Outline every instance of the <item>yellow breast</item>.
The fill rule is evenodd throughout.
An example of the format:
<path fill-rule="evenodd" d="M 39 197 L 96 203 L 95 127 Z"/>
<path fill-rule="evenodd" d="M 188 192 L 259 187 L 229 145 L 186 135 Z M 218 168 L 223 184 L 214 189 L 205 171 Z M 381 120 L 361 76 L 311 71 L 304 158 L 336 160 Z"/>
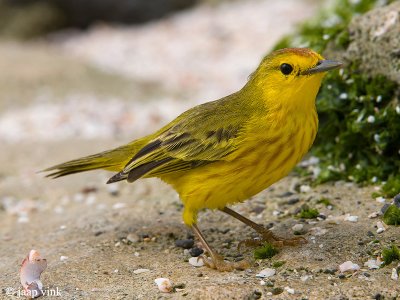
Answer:
<path fill-rule="evenodd" d="M 288 174 L 307 152 L 314 141 L 318 125 L 317 116 L 315 110 L 306 118 L 286 118 L 287 122 L 277 122 L 278 126 L 266 126 L 262 128 L 251 128 L 254 132 L 247 132 L 237 151 L 228 157 L 227 160 L 213 163 L 183 173 L 161 178 L 173 186 L 179 194 L 185 206 L 184 222 L 189 225 L 195 222 L 197 211 L 205 208 L 216 209 L 221 209 L 229 204 L 243 201 L 261 191 Z"/>

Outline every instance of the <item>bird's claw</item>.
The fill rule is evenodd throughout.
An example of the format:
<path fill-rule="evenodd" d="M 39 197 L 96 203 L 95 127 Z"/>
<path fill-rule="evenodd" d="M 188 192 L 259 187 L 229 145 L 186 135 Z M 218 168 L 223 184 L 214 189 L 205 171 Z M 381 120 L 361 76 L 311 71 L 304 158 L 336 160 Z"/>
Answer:
<path fill-rule="evenodd" d="M 221 272 L 230 272 L 234 270 L 244 270 L 249 268 L 250 264 L 245 260 L 244 260 L 237 262 L 233 262 L 225 261 L 223 257 L 219 255 L 214 255 L 214 257 L 207 257 L 206 255 L 202 255 L 201 258 L 202 258 L 205 265 L 210 268 L 215 269 Z"/>
<path fill-rule="evenodd" d="M 261 235 L 261 237 L 256 239 L 247 239 L 240 242 L 239 242 L 238 247 L 237 247 L 239 251 L 242 247 L 242 246 L 249 247 L 257 247 L 262 246 L 265 242 L 270 243 L 274 246 L 278 248 L 281 248 L 285 246 L 296 246 L 304 244 L 308 243 L 307 242 L 307 241 L 304 237 L 284 238 L 278 236 L 274 234 L 269 230 L 268 229 L 264 229 L 257 232 Z"/>

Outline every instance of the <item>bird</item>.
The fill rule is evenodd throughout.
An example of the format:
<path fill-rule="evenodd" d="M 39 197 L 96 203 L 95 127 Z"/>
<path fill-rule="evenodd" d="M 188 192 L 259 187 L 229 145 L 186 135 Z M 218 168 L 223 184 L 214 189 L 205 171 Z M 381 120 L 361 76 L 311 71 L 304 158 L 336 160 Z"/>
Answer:
<path fill-rule="evenodd" d="M 267 241 L 280 246 L 301 244 L 304 240 L 296 238 L 285 239 L 233 210 L 228 206 L 244 201 L 262 191 L 287 175 L 308 152 L 314 142 L 318 128 L 318 117 L 316 107 L 316 97 L 324 76 L 328 71 L 341 67 L 342 62 L 324 59 L 319 53 L 307 48 L 283 48 L 266 55 L 241 89 L 223 98 L 198 105 L 184 112 L 160 129 L 153 133 L 116 148 L 56 165 L 43 170 L 50 173 L 46 176 L 54 178 L 90 170 L 103 169 L 116 172 L 106 183 L 122 181 L 133 182 L 141 178 L 157 177 L 171 186 L 177 191 L 184 206 L 183 213 L 183 221 L 190 228 L 201 243 L 208 256 L 203 255 L 205 265 L 220 271 L 231 271 L 235 269 L 244 269 L 249 265 L 246 260 L 235 262 L 226 261 L 207 241 L 197 224 L 198 213 L 205 209 L 219 210 L 235 218 L 254 229 L 261 237 L 261 241 Z"/>

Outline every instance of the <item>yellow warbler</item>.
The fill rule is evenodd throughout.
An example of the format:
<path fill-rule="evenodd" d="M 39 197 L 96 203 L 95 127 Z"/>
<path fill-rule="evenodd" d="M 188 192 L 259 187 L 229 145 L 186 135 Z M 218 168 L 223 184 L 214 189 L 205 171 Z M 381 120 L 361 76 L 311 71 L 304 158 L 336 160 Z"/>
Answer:
<path fill-rule="evenodd" d="M 215 252 L 206 241 L 196 224 L 198 211 L 207 208 L 221 210 L 255 229 L 264 239 L 279 245 L 294 245 L 302 240 L 279 238 L 266 229 L 228 208 L 227 205 L 241 202 L 258 193 L 288 174 L 291 170 L 309 150 L 315 138 L 318 127 L 318 119 L 315 104 L 315 99 L 325 72 L 342 65 L 338 62 L 324 59 L 321 55 L 309 49 L 297 48 L 289 48 L 276 51 L 266 56 L 241 90 L 221 99 L 199 105 L 185 112 L 156 132 L 115 149 L 63 163 L 44 170 L 53 172 L 47 176 L 58 177 L 79 172 L 97 169 L 104 169 L 117 172 L 107 183 L 125 180 L 132 182 L 140 178 L 157 177 L 171 185 L 179 194 L 184 205 L 183 220 L 191 228 L 202 243 L 210 257 L 203 257 L 208 266 L 224 271 L 247 267 L 247 262 L 227 262 Z"/>

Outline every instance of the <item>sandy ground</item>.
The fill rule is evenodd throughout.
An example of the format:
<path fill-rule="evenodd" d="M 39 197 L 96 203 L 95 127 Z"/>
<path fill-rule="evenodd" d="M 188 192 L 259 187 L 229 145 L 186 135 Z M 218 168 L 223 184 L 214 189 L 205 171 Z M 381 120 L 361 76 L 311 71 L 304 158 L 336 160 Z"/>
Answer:
<path fill-rule="evenodd" d="M 108 186 L 104 184 L 111 174 L 101 171 L 52 180 L 43 177 L 37 171 L 52 164 L 113 147 L 154 129 L 186 108 L 205 99 L 221 96 L 239 87 L 264 52 L 281 36 L 292 28 L 296 22 L 309 17 L 316 10 L 311 1 L 290 1 L 290 6 L 280 5 L 273 1 L 250 1 L 212 7 L 201 7 L 165 20 L 134 28 L 107 28 L 100 26 L 85 34 L 71 33 L 32 43 L 3 42 L 0 46 L 0 68 L 8 71 L 0 73 L 0 239 L 0 299 L 18 299 L 21 288 L 18 275 L 19 265 L 30 249 L 37 249 L 48 261 L 48 267 L 41 277 L 46 289 L 60 291 L 62 299 L 370 299 L 393 299 L 400 296 L 399 282 L 390 278 L 394 265 L 371 271 L 363 263 L 377 257 L 382 249 L 400 238 L 400 233 L 394 226 L 377 235 L 376 220 L 369 218 L 370 213 L 379 212 L 383 204 L 370 197 L 375 187 L 362 188 L 343 182 L 319 186 L 300 193 L 298 187 L 307 179 L 291 176 L 234 209 L 262 224 L 272 226 L 273 231 L 284 236 L 292 236 L 294 224 L 304 224 L 304 236 L 309 243 L 300 247 L 286 248 L 270 260 L 253 260 L 253 249 L 236 250 L 238 241 L 256 236 L 250 229 L 220 212 L 207 211 L 200 214 L 199 224 L 210 243 L 229 260 L 246 259 L 252 263 L 249 270 L 222 273 L 203 267 L 189 265 L 190 254 L 175 246 L 175 240 L 191 238 L 191 234 L 181 222 L 182 207 L 177 194 L 161 181 L 151 179 L 139 181 L 131 185 L 124 183 Z M 328 218 L 308 221 L 293 217 L 304 203 L 317 208 Z M 211 18 L 231 40 L 206 37 L 207 47 L 201 47 L 202 32 L 208 31 Z M 146 73 L 135 70 L 138 58 L 151 67 L 154 48 L 164 55 L 164 60 L 155 60 L 157 66 Z M 177 290 L 169 294 L 161 293 L 153 281 L 159 277 L 170 278 Z M 338 266 L 348 260 L 361 266 L 360 271 L 341 274 Z M 196 33 L 197 43 L 181 43 L 185 25 L 188 32 Z M 276 269 L 276 275 L 262 280 L 255 275 L 267 267 Z M 182 52 L 176 58 L 173 51 L 161 47 L 166 39 Z M 272 28 L 267 26 L 273 15 L 284 25 Z M 250 21 L 235 17 L 241 13 L 250 14 L 256 11 Z M 332 204 L 331 209 L 317 202 L 322 198 L 329 198 Z M 204 65 L 192 62 L 197 50 Z M 259 24 L 258 30 L 247 34 L 249 27 Z M 348 221 L 347 215 L 358 216 L 357 222 Z M 271 267 L 276 261 L 285 261 L 281 267 Z M 115 37 L 116 43 L 108 42 L 111 37 Z M 167 75 L 173 65 L 174 74 Z M 259 43 L 261 35 L 268 38 Z M 148 269 L 140 274 L 137 269 Z M 111 53 L 112 60 L 104 53 Z"/>

